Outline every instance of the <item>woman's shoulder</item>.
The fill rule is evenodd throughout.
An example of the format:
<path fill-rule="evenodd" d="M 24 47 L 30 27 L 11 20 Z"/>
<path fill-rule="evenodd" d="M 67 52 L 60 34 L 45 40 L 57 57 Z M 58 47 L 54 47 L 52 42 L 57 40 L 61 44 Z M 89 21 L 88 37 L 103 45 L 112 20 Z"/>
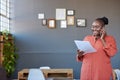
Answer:
<path fill-rule="evenodd" d="M 106 38 L 108 40 L 115 40 L 114 36 L 110 35 L 107 35 Z"/>
<path fill-rule="evenodd" d="M 107 35 L 106 38 L 113 38 L 115 37 L 111 35 Z"/>

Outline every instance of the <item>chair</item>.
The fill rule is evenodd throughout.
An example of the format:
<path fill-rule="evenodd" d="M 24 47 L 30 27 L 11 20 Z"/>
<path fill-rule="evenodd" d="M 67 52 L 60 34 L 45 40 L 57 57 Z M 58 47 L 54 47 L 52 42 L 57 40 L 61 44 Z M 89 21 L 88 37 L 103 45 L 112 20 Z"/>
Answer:
<path fill-rule="evenodd" d="M 42 71 L 39 69 L 30 69 L 29 71 L 28 80 L 45 80 L 45 78 Z"/>
<path fill-rule="evenodd" d="M 113 80 L 120 80 L 120 69 L 113 69 L 112 73 L 113 75 Z"/>

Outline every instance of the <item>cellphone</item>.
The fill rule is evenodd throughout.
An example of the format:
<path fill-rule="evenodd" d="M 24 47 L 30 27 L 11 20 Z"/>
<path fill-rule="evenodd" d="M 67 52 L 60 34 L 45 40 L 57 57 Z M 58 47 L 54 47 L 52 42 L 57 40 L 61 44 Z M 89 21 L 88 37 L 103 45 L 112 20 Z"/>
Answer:
<path fill-rule="evenodd" d="M 100 30 L 100 38 L 102 36 L 102 32 Z"/>
<path fill-rule="evenodd" d="M 100 32 L 100 36 L 102 36 L 103 32 L 102 34 L 103 29 L 105 32 L 105 28 L 103 27 Z"/>

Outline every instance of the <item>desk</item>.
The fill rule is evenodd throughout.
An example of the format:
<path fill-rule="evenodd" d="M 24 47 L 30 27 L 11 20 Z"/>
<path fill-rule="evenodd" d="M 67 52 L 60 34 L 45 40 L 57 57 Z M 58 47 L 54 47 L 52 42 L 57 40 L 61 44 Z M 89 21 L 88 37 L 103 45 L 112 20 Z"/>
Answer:
<path fill-rule="evenodd" d="M 57 78 L 46 78 L 46 80 L 73 80 L 75 79 L 65 78 L 61 78 L 63 77 L 59 78 L 61 77 Z"/>
<path fill-rule="evenodd" d="M 73 78 L 73 69 L 41 69 L 46 79 L 48 78 L 50 80 L 60 80 L 59 77 L 63 77 L 60 79 L 66 80 L 70 80 L 71 79 L 72 80 Z M 29 69 L 24 69 L 18 72 L 18 80 L 27 80 L 28 75 L 29 73 Z"/>

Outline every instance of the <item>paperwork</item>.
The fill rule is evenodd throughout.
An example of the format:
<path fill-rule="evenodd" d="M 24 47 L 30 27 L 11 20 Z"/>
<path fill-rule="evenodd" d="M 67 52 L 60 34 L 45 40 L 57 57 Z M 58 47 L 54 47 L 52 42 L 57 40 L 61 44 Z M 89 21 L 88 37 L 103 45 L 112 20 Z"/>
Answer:
<path fill-rule="evenodd" d="M 85 41 L 75 40 L 74 41 L 78 49 L 85 52 L 85 54 L 88 53 L 96 52 L 96 49 L 92 47 L 92 46 L 89 41 Z"/>

